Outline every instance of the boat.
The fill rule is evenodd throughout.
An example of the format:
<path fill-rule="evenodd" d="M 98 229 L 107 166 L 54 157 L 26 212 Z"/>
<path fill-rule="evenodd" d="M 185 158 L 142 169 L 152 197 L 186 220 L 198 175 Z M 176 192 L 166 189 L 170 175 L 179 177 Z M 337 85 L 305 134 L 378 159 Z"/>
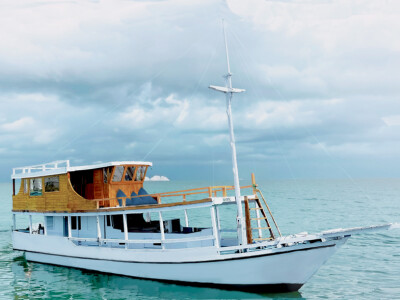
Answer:
<path fill-rule="evenodd" d="M 228 50 L 225 34 L 225 46 L 228 70 L 225 87 L 209 86 L 214 90 L 224 93 L 226 97 L 232 159 L 234 184 L 226 186 L 210 186 L 184 190 L 149 193 L 145 188 L 144 180 L 151 162 L 137 161 L 117 161 L 72 167 L 68 160 L 58 161 L 36 165 L 14 168 L 11 177 L 13 185 L 12 228 L 13 249 L 24 252 L 26 260 L 30 261 L 133 277 L 181 284 L 258 292 L 287 292 L 298 291 L 325 262 L 354 234 L 396 228 L 397 224 L 391 224 L 326 231 L 314 234 L 303 233 L 283 236 L 263 194 L 256 183 L 255 175 L 251 173 L 251 185 L 240 187 L 231 108 L 232 96 L 245 90 L 232 87 Z M 235 211 L 231 228 L 225 228 L 223 218 L 230 215 L 221 213 L 229 207 Z M 189 218 L 195 212 L 208 222 L 197 224 L 197 218 Z M 16 180 L 20 180 L 19 188 Z"/>

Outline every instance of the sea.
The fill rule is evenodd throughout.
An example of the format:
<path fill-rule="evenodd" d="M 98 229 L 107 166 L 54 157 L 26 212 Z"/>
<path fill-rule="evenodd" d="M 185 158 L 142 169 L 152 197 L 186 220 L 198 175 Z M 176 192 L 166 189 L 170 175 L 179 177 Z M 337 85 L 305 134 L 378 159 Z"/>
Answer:
<path fill-rule="evenodd" d="M 259 294 L 210 288 L 185 286 L 104 274 L 77 269 L 27 262 L 22 252 L 13 251 L 11 238 L 12 214 L 12 187 L 10 183 L 2 183 L 0 187 L 0 199 L 1 203 L 0 218 L 0 299 L 203 299 L 400 299 L 400 229 L 358 235 L 352 236 L 344 246 L 338 250 L 298 292 L 281 294 Z M 271 209 L 283 235 L 305 232 L 314 233 L 330 229 L 354 227 L 400 222 L 400 179 L 319 179 L 317 180 L 265 180 L 258 183 Z M 169 191 L 210 185 L 210 182 L 190 181 L 172 181 L 168 182 L 146 182 L 145 187 L 150 192 Z M 190 222 L 202 223 L 210 215 L 189 213 Z M 221 212 L 221 218 L 233 219 L 236 215 L 233 208 Z M 228 181 L 215 184 L 229 184 Z M 242 185 L 250 184 L 243 180 Z"/>

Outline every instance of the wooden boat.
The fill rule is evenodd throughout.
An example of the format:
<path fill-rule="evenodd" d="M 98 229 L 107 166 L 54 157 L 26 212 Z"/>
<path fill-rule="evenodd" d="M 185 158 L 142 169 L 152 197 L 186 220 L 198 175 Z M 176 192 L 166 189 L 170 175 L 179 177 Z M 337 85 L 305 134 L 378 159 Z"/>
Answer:
<path fill-rule="evenodd" d="M 143 185 L 150 162 L 122 161 L 83 166 L 70 166 L 69 161 L 61 161 L 13 169 L 12 177 L 13 183 L 13 249 L 25 251 L 26 260 L 142 278 L 194 285 L 201 285 L 260 292 L 278 292 L 297 291 L 339 247 L 343 245 L 352 234 L 368 231 L 391 229 L 393 224 L 347 229 L 340 229 L 313 234 L 282 235 L 263 196 L 258 187 L 253 174 L 251 186 L 240 186 L 238 174 L 231 108 L 232 95 L 245 90 L 232 88 L 228 51 L 226 46 L 228 69 L 225 87 L 209 86 L 213 89 L 225 93 L 227 98 L 227 110 L 230 132 L 234 181 L 234 186 L 215 186 L 152 194 L 148 194 Z M 223 228 L 220 210 L 233 205 L 237 208 L 234 228 Z M 196 225 L 196 221 L 189 218 L 189 212 L 201 210 L 204 218 L 209 220 L 209 226 Z M 16 180 L 22 180 L 17 194 Z"/>

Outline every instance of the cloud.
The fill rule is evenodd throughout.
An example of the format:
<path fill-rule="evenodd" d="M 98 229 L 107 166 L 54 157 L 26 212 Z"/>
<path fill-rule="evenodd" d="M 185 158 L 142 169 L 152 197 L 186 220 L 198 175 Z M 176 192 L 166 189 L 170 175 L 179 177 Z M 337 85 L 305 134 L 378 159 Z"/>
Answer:
<path fill-rule="evenodd" d="M 224 85 L 223 74 L 227 72 L 221 25 L 221 16 L 226 22 L 234 87 L 245 88 L 247 93 L 234 96 L 232 106 L 240 170 L 247 173 L 253 166 L 266 176 L 293 176 L 313 176 L 327 172 L 322 166 L 333 157 L 344 162 L 355 175 L 362 174 L 359 166 L 373 162 L 389 168 L 400 160 L 395 150 L 400 137 L 397 129 L 400 110 L 398 76 L 400 61 L 398 36 L 400 32 L 400 4 L 396 1 L 358 0 L 317 1 L 311 0 L 281 1 L 194 0 L 144 1 L 69 1 L 35 2 L 22 0 L 0 4 L 0 133 L 1 163 L 7 168 L 57 159 L 71 159 L 73 164 L 86 164 L 96 161 L 149 159 L 154 162 L 155 172 L 173 178 L 186 178 L 196 169 L 198 178 L 209 178 L 210 171 L 218 162 L 218 176 L 230 178 L 230 153 L 224 95 L 208 89 L 209 84 Z M 283 172 L 282 165 L 291 165 L 290 171 Z M 311 164 L 324 172 L 309 170 Z M 2 178 L 9 178 L 5 171 Z"/>
<path fill-rule="evenodd" d="M 35 121 L 30 117 L 24 117 L 15 121 L 1 125 L 1 127 L 3 130 L 11 132 L 16 131 L 26 130 L 33 125 Z"/>

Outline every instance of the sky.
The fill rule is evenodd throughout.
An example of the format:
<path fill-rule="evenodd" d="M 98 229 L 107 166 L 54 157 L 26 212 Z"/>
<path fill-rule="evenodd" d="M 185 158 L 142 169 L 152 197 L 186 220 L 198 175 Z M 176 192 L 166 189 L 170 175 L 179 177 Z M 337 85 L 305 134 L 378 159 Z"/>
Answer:
<path fill-rule="evenodd" d="M 232 179 L 231 157 L 224 95 L 208 89 L 209 85 L 225 85 L 223 75 L 227 73 L 221 19 L 225 20 L 234 87 L 246 89 L 245 93 L 234 96 L 232 105 L 240 179 L 249 179 L 251 171 L 259 178 L 382 178 L 400 176 L 400 14 L 400 1 L 392 0 L 241 0 L 87 1 L 34 1 L 16 0 L 0 2 L 0 181 L 10 181 L 11 168 L 67 159 L 74 165 L 123 160 L 152 161 L 154 165 L 147 175 L 164 175 L 173 180 L 187 179 L 215 181 Z"/>

